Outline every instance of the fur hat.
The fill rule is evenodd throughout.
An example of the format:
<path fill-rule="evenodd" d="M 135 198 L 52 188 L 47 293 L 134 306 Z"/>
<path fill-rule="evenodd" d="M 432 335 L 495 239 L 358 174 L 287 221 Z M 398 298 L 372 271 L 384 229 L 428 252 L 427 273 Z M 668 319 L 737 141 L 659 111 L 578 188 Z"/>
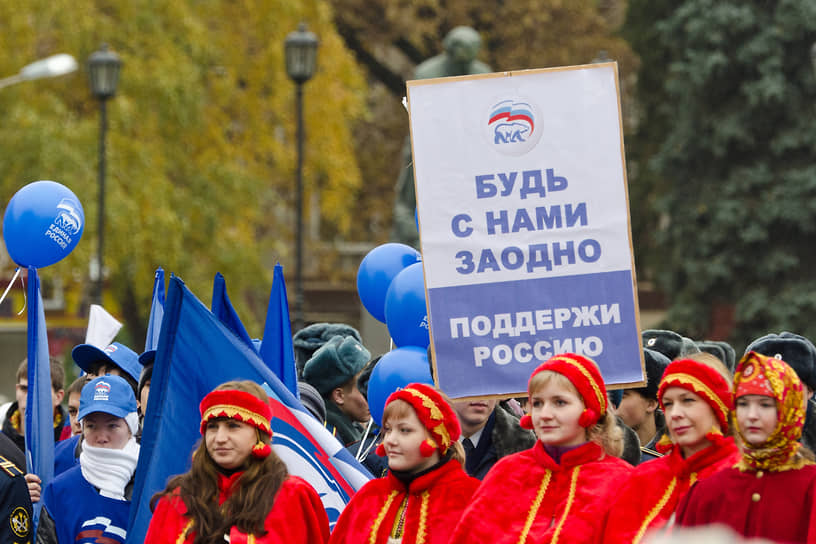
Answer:
<path fill-rule="evenodd" d="M 314 387 L 325 397 L 334 389 L 346 383 L 360 372 L 370 358 L 370 354 L 354 337 L 333 336 L 326 344 L 319 348 L 305 364 L 303 375 L 303 379 Z"/>
<path fill-rule="evenodd" d="M 711 407 L 720 426 L 720 430 L 724 433 L 728 430 L 728 416 L 733 404 L 730 384 L 717 370 L 705 364 L 689 359 L 678 359 L 668 365 L 659 384 L 657 396 L 661 407 L 665 411 L 663 404 L 663 395 L 667 388 L 679 387 L 695 393 L 705 400 Z"/>
<path fill-rule="evenodd" d="M 694 341 L 675 332 L 670 330 L 644 330 L 641 334 L 644 348 L 648 348 L 661 353 L 671 361 L 690 354 L 699 352 L 701 350 L 695 345 Z"/>
<path fill-rule="evenodd" d="M 803 336 L 788 332 L 782 332 L 778 334 L 769 334 L 755 340 L 746 348 L 746 354 L 751 351 L 767 356 L 782 359 L 794 370 L 804 384 L 812 389 L 816 390 L 816 348 L 812 342 Z"/>
<path fill-rule="evenodd" d="M 200 404 L 201 421 L 200 426 L 201 435 L 205 435 L 207 424 L 210 420 L 218 418 L 231 418 L 251 426 L 264 433 L 269 437 L 273 435 L 271 428 L 272 411 L 270 405 L 248 392 L 237 390 L 217 390 L 211 392 L 204 397 Z M 258 441 L 252 449 L 252 455 L 257 458 L 266 458 L 271 452 L 271 447 L 258 436 Z"/>
<path fill-rule="evenodd" d="M 446 454 L 453 443 L 458 440 L 461 433 L 458 417 L 450 405 L 434 387 L 425 384 L 413 383 L 389 395 L 385 406 L 396 400 L 401 400 L 411 405 L 420 421 L 431 436 L 425 439 L 420 446 L 420 453 L 425 457 L 430 457 L 435 451 L 439 451 L 442 455 Z M 384 447 L 381 443 L 376 450 L 377 455 L 384 456 L 386 452 Z"/>
<path fill-rule="evenodd" d="M 721 360 L 731 373 L 735 371 L 736 357 L 735 350 L 727 342 L 719 341 L 706 340 L 694 342 L 700 350 L 700 351 L 709 353 Z"/>
<path fill-rule="evenodd" d="M 353 327 L 343 323 L 315 323 L 297 331 L 293 337 L 293 345 L 295 352 L 296 361 L 300 364 L 301 368 L 312 356 L 315 352 L 334 336 L 351 337 L 362 343 L 360 333 Z"/>
<path fill-rule="evenodd" d="M 585 408 L 579 419 L 579 425 L 586 428 L 595 424 L 607 411 L 608 400 L 604 381 L 596 364 L 589 358 L 571 353 L 566 353 L 554 356 L 537 367 L 532 373 L 528 382 L 528 394 L 529 392 L 529 384 L 538 373 L 544 371 L 551 371 L 561 374 L 567 378 L 578 391 L 582 398 Z M 528 414 L 521 418 L 520 425 L 526 429 L 533 429 L 532 417 Z"/>
<path fill-rule="evenodd" d="M 631 390 L 637 392 L 645 398 L 653 400 L 657 400 L 657 393 L 659 384 L 663 374 L 671 361 L 666 356 L 659 352 L 648 348 L 643 349 L 647 383 L 646 387 L 634 388 Z"/>

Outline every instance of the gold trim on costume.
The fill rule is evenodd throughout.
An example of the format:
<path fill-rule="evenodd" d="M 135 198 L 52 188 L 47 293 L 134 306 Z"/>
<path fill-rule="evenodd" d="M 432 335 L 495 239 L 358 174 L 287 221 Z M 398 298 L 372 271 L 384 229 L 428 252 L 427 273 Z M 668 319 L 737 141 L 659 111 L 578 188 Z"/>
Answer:
<path fill-rule="evenodd" d="M 666 505 L 673 493 L 678 481 L 676 477 L 673 478 L 664 494 L 658 502 L 648 514 L 632 542 L 632 544 L 638 544 L 643 537 L 652 522 Z"/>
<path fill-rule="evenodd" d="M 571 508 L 574 499 L 577 486 L 577 481 L 581 466 L 574 467 L 567 501 L 564 512 L 551 540 L 551 544 L 556 544 L 560 533 Z"/>
<path fill-rule="evenodd" d="M 570 358 L 561 356 L 556 359 L 566 362 L 581 372 L 581 373 L 587 380 L 591 386 L 595 394 L 601 412 L 599 415 L 605 415 L 605 398 L 595 380 L 586 368 Z"/>
<path fill-rule="evenodd" d="M 692 385 L 697 391 L 695 392 L 703 392 L 717 405 L 721 414 L 728 414 L 729 410 L 720 398 L 720 397 L 715 394 L 713 390 L 700 380 L 694 376 L 684 373 L 672 373 L 667 380 L 667 389 L 673 381 L 678 381 Z"/>
<path fill-rule="evenodd" d="M 421 494 L 420 515 L 416 539 L 416 544 L 424 544 L 426 536 L 427 517 L 430 492 L 426 490 Z"/>
<path fill-rule="evenodd" d="M 524 544 L 534 520 L 538 512 L 551 479 L 552 472 L 548 469 L 543 478 L 536 496 L 530 508 L 525 524 L 521 533 L 517 544 Z"/>
<path fill-rule="evenodd" d="M 393 490 L 389 495 L 373 524 L 371 530 L 368 540 L 369 544 L 376 544 L 378 530 L 399 491 Z"/>
<path fill-rule="evenodd" d="M 209 407 L 202 416 L 202 422 L 206 422 L 213 418 L 224 417 L 234 418 L 235 415 L 240 415 L 243 422 L 256 425 L 269 434 L 271 434 L 270 422 L 262 415 L 256 412 L 234 405 L 219 404 Z"/>
<path fill-rule="evenodd" d="M 451 443 L 451 439 L 447 429 L 444 424 L 444 416 L 441 410 L 432 399 L 420 391 L 412 388 L 406 388 L 405 391 L 418 398 L 422 401 L 422 405 L 430 411 L 430 416 L 432 420 L 442 422 L 432 430 L 444 438 L 442 446 L 446 450 Z"/>
<path fill-rule="evenodd" d="M 191 519 L 182 530 L 176 541 L 176 544 L 182 544 L 186 541 L 188 531 L 193 527 L 194 521 Z"/>

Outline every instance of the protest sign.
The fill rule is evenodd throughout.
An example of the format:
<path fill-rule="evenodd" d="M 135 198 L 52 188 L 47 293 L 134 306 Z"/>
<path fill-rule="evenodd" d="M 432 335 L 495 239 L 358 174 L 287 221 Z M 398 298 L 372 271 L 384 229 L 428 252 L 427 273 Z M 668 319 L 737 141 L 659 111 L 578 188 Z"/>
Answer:
<path fill-rule="evenodd" d="M 426 283 L 435 375 L 441 388 L 453 397 L 508 396 L 525 391 L 527 378 L 536 365 L 556 353 L 577 352 L 596 360 L 608 385 L 641 383 L 644 377 L 639 328 L 616 62 L 593 65 L 412 81 L 407 84 L 420 235 Z"/>

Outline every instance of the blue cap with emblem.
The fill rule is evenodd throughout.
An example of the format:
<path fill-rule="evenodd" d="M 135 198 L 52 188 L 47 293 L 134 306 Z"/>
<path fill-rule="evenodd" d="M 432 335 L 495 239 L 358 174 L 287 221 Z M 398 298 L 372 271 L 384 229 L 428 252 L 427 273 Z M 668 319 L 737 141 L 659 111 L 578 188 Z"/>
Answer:
<path fill-rule="evenodd" d="M 82 420 L 86 415 L 96 412 L 103 412 L 118 417 L 124 418 L 129 414 L 137 410 L 136 400 L 131 387 L 122 377 L 111 375 L 97 377 L 85 385 L 81 392 L 78 419 Z"/>

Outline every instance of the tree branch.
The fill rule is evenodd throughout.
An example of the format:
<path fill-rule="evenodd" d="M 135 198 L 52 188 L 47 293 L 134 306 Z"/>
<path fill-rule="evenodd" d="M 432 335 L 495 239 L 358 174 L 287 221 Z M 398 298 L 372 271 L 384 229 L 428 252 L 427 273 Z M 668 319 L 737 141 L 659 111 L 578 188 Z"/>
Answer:
<path fill-rule="evenodd" d="M 393 94 L 398 98 L 404 97 L 406 91 L 403 77 L 378 60 L 362 43 L 357 37 L 356 32 L 349 26 L 343 23 L 339 18 L 335 18 L 335 22 L 337 30 L 349 49 L 354 53 L 357 59 L 368 71 L 374 78 L 380 82 Z"/>

